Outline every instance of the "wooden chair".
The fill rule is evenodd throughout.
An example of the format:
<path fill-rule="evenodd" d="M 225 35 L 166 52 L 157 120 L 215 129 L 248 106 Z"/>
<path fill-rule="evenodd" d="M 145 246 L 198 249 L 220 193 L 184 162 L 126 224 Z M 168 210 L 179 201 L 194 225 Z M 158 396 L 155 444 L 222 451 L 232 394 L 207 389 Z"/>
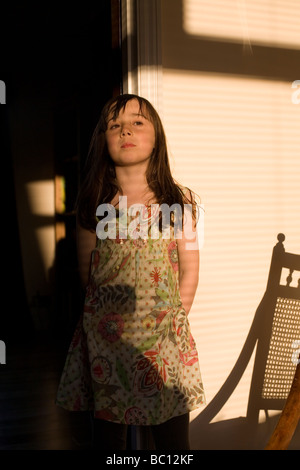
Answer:
<path fill-rule="evenodd" d="M 261 448 L 261 442 L 254 442 L 259 428 L 259 414 L 262 409 L 269 418 L 268 410 L 285 410 L 276 434 L 282 433 L 290 437 L 285 442 L 271 439 L 267 446 L 288 445 L 297 426 L 299 419 L 300 398 L 299 387 L 299 373 L 297 365 L 300 348 L 300 255 L 286 252 L 283 243 L 286 237 L 282 234 L 278 234 L 277 238 L 278 242 L 273 249 L 266 290 L 256 312 L 250 329 L 241 352 L 228 377 L 215 396 L 195 420 L 196 429 L 209 431 L 208 425 L 222 408 L 233 393 L 243 375 L 256 347 L 246 418 L 242 420 L 247 436 L 253 434 L 253 441 L 251 445 L 257 448 Z M 291 412 L 291 406 L 294 417 L 287 419 L 287 414 Z M 269 422 L 274 423 L 270 418 Z"/>
<path fill-rule="evenodd" d="M 266 450 L 286 450 L 291 442 L 300 419 L 300 354 L 299 356 L 298 363 L 292 385 L 286 402 L 277 424 L 265 449 Z"/>
<path fill-rule="evenodd" d="M 266 292 L 259 308 L 260 322 L 252 379 L 250 390 L 247 414 L 248 420 L 257 422 L 259 411 L 264 410 L 267 415 L 269 410 L 283 410 L 295 377 L 300 347 L 300 255 L 285 252 L 283 244 L 285 237 L 282 233 L 277 236 L 278 242 L 274 248 L 270 268 Z M 300 394 L 297 399 L 300 400 Z"/>

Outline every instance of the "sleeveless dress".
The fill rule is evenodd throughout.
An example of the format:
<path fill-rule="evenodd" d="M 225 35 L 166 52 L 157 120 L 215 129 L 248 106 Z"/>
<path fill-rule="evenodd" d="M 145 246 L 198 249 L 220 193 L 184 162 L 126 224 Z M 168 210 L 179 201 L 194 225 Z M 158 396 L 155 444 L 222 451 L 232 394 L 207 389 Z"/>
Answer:
<path fill-rule="evenodd" d="M 127 238 L 120 238 L 120 214 L 116 214 L 117 238 L 98 239 L 92 254 L 90 280 L 86 290 L 84 310 L 73 336 L 57 391 L 56 404 L 68 410 L 94 410 L 94 417 L 118 423 L 134 425 L 156 425 L 200 407 L 206 403 L 195 342 L 192 336 L 187 315 L 182 305 L 179 292 L 178 250 L 173 228 L 170 226 L 170 236 L 166 239 L 160 232 L 157 238 L 137 236 L 141 226 L 153 221 L 153 214 L 147 206 L 145 213 L 140 213 L 139 223 L 133 231 L 127 230 Z M 126 223 L 137 221 L 129 216 Z"/>

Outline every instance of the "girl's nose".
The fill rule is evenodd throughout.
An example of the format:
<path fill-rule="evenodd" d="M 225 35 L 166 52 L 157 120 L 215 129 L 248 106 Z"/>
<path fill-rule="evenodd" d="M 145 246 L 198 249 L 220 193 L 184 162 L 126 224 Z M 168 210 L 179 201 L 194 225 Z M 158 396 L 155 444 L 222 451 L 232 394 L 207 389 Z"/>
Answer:
<path fill-rule="evenodd" d="M 126 127 L 125 127 L 121 129 L 121 135 L 123 136 L 127 135 L 131 135 L 132 133 L 130 129 Z"/>

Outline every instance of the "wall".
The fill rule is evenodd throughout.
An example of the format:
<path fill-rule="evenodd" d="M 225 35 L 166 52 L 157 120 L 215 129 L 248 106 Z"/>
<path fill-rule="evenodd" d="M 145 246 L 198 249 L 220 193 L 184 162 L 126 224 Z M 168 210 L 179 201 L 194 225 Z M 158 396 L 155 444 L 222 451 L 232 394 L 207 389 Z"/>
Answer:
<path fill-rule="evenodd" d="M 282 231 L 286 237 L 285 246 L 287 251 L 300 253 L 300 217 L 299 198 L 300 156 L 300 105 L 292 101 L 292 83 L 300 77 L 300 43 L 299 39 L 300 13 L 299 5 L 278 1 L 275 8 L 270 9 L 267 2 L 240 2 L 177 0 L 163 0 L 161 4 L 162 44 L 162 98 L 163 120 L 167 134 L 174 176 L 191 188 L 200 196 L 205 209 L 204 226 L 204 245 L 201 251 L 200 282 L 190 319 L 200 358 L 203 379 L 208 403 L 214 398 L 230 373 L 244 344 L 256 310 L 265 290 L 273 247 L 277 241 L 277 234 Z M 245 422 L 253 362 L 253 355 L 240 382 L 228 401 L 207 425 L 200 418 L 202 410 L 192 415 L 191 431 L 193 448 L 262 448 L 272 429 L 278 412 L 270 412 L 270 421 L 262 415 L 254 437 Z"/>
<path fill-rule="evenodd" d="M 74 305 L 70 299 L 77 299 L 78 284 L 72 286 L 72 273 L 68 277 L 67 254 L 58 262 L 58 240 L 57 228 L 58 216 L 55 202 L 57 196 L 55 184 L 58 168 L 76 146 L 78 166 L 83 164 L 92 133 L 103 105 L 120 82 L 118 50 L 112 50 L 111 2 L 107 0 L 96 5 L 86 2 L 85 6 L 73 6 L 71 10 L 62 5 L 58 7 L 51 3 L 42 7 L 11 2 L 2 7 L 5 20 L 1 32 L 2 43 L 12 45 L 3 51 L 3 71 L 6 85 L 9 145 L 9 150 L 13 171 L 13 178 L 16 206 L 16 224 L 19 231 L 20 256 L 13 262 L 22 265 L 27 304 L 36 330 L 57 330 L 58 322 L 61 329 L 63 322 L 70 322 Z M 72 196 L 76 193 L 76 173 L 65 183 Z M 78 115 L 78 126 L 72 126 L 72 113 Z M 65 243 L 72 246 L 72 239 L 67 232 Z M 66 275 L 64 286 L 59 286 L 57 281 Z M 62 114 L 65 120 L 57 133 L 58 122 L 62 122 Z M 72 262 L 72 270 L 77 262 Z M 63 214 L 59 214 L 61 222 Z"/>

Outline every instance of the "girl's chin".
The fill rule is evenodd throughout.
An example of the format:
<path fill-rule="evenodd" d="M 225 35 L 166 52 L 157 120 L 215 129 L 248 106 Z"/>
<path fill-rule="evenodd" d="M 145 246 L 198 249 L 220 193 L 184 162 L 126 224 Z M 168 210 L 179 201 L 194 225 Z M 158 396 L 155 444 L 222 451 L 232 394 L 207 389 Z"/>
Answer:
<path fill-rule="evenodd" d="M 131 167 L 145 165 L 145 167 L 147 166 L 149 161 L 150 157 L 149 157 L 145 159 L 131 159 L 129 158 L 125 160 L 119 160 L 114 162 L 116 168 L 119 167 Z"/>

